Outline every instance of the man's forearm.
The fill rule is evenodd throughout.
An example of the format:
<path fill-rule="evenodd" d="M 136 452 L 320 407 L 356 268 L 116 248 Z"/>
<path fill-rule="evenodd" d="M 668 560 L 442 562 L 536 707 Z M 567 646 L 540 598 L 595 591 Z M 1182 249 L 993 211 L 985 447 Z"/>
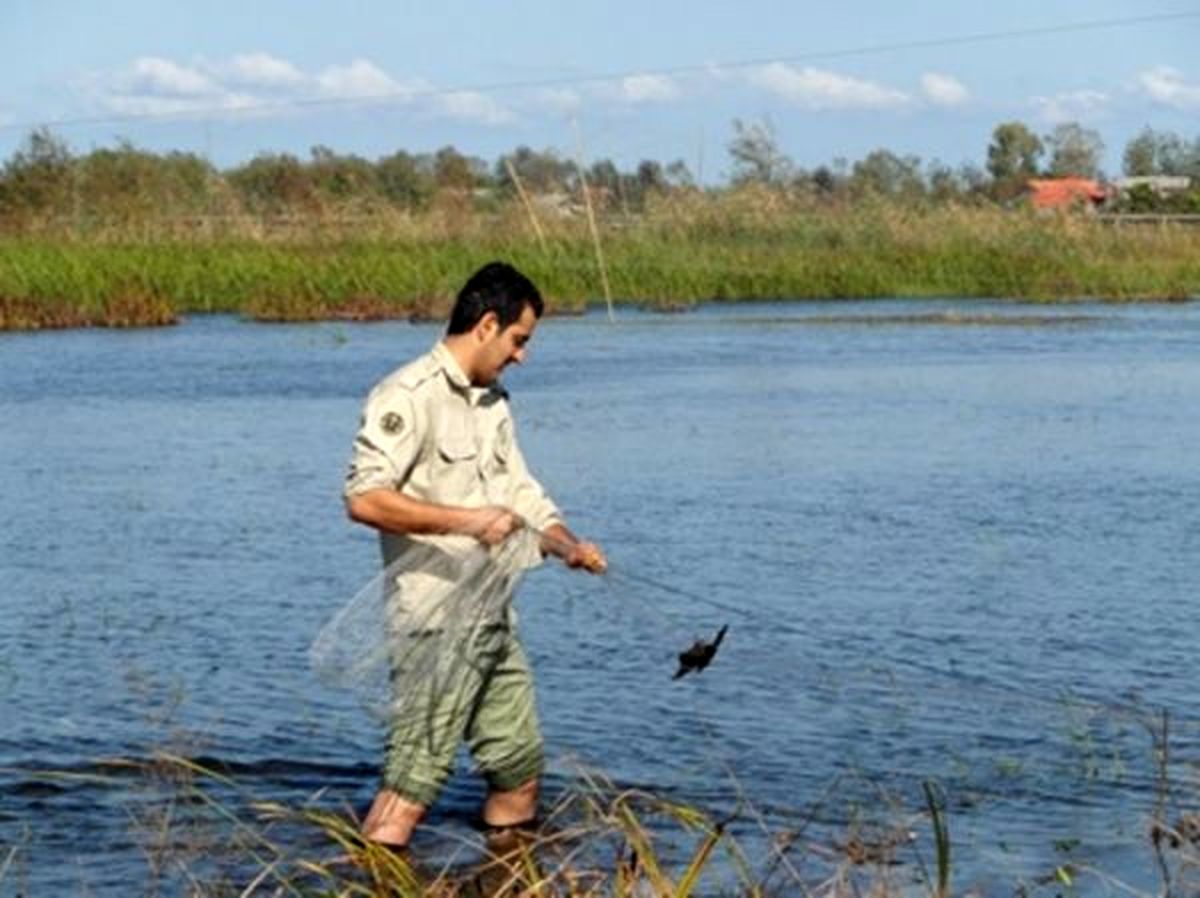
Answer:
<path fill-rule="evenodd" d="M 469 533 L 476 522 L 477 510 L 437 504 L 416 499 L 394 490 L 376 489 L 346 498 L 347 514 L 355 521 L 387 532 L 413 534 L 436 534 Z"/>
<path fill-rule="evenodd" d="M 405 534 L 457 534 L 470 535 L 487 545 L 496 545 L 522 526 L 522 520 L 510 510 L 500 507 L 466 508 L 436 504 L 416 499 L 391 489 L 375 489 L 347 498 L 346 505 L 349 516 L 355 521 L 386 532 Z M 542 551 L 556 556 L 572 567 L 584 567 L 595 573 L 602 572 L 608 566 L 602 552 L 593 544 L 580 541 L 564 524 L 555 522 L 540 533 Z"/>
<path fill-rule="evenodd" d="M 552 523 L 541 532 L 541 542 L 543 552 L 565 559 L 579 542 L 578 538 L 562 523 Z"/>

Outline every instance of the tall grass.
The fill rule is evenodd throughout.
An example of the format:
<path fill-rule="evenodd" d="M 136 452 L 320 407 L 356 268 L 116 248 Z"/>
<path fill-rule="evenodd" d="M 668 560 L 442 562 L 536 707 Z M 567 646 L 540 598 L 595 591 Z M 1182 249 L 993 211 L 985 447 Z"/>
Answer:
<path fill-rule="evenodd" d="M 827 841 L 801 826 L 772 834 L 745 799 L 731 815 L 718 819 L 705 810 L 641 790 L 619 788 L 598 773 L 581 771 L 575 785 L 561 795 L 535 828 L 474 834 L 442 834 L 447 846 L 436 853 L 400 852 L 361 839 L 358 820 L 350 809 L 331 807 L 328 799 L 289 805 L 240 793 L 237 783 L 224 774 L 180 755 L 160 754 L 147 761 L 134 762 L 157 798 L 134 819 L 135 833 L 148 862 L 148 894 L 174 894 L 182 881 L 196 898 L 227 895 L 454 896 L 538 896 L 542 898 L 580 898 L 604 895 L 616 898 L 681 898 L 717 894 L 763 898 L 785 894 L 840 898 L 861 894 L 945 896 L 939 885 L 923 875 L 922 838 L 910 831 L 912 815 L 893 826 L 850 825 L 842 837 Z M 733 833 L 734 823 L 756 820 L 770 846 L 767 858 L 752 858 Z"/>
<path fill-rule="evenodd" d="M 950 807 L 963 807 L 934 782 L 923 783 L 924 807 L 910 807 L 879 785 L 877 808 L 854 802 L 847 823 L 837 824 L 837 781 L 807 809 L 768 818 L 743 794 L 723 815 L 640 789 L 619 788 L 598 772 L 583 770 L 545 813 L 535 829 L 474 834 L 457 829 L 442 830 L 434 851 L 423 838 L 411 852 L 398 852 L 361 839 L 357 815 L 323 790 L 296 804 L 260 799 L 228 772 L 166 750 L 143 759 L 106 759 L 87 771 L 18 771 L 27 779 L 87 781 L 89 788 L 108 785 L 128 803 L 130 832 L 145 861 L 145 880 L 127 882 L 131 893 L 212 898 L 262 896 L 461 896 L 669 898 L 715 895 L 760 898 L 797 894 L 809 898 L 900 898 L 947 898 L 952 895 Z M 1168 777 L 1165 746 L 1155 745 L 1165 802 L 1149 822 L 1139 821 L 1144 846 L 1159 859 L 1161 894 L 1195 895 L 1200 885 L 1200 817 L 1195 811 L 1194 782 L 1182 790 Z M 1058 845 L 1066 856 L 1059 863 L 1024 871 L 1012 884 L 1017 895 L 1106 894 L 1149 895 Z M 19 873 L 26 845 L 0 847 L 0 895 L 10 886 L 25 894 Z"/>
<path fill-rule="evenodd" d="M 268 321 L 441 315 L 468 272 L 491 258 L 506 258 L 529 272 L 558 311 L 573 311 L 602 296 L 602 279 L 588 222 L 581 216 L 560 216 L 533 229 L 527 211 L 515 203 L 489 211 L 451 203 L 419 214 L 274 222 L 237 216 L 216 227 L 209 219 L 79 229 L 51 228 L 0 238 L 0 328 L 168 323 L 181 313 L 228 312 Z M 1179 299 L 1200 295 L 1200 230 L 1182 226 L 1118 228 L 1082 215 L 1040 216 L 1022 210 L 946 205 L 909 206 L 881 201 L 845 206 L 821 205 L 758 189 L 726 193 L 676 192 L 636 217 L 610 213 L 597 224 L 616 301 L 675 307 L 710 300 L 912 297 L 998 297 L 1045 301 Z"/>

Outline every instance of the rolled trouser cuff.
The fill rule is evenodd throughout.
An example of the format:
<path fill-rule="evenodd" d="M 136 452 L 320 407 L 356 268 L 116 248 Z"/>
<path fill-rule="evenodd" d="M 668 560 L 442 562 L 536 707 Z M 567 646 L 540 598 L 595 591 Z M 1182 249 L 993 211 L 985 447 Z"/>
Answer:
<path fill-rule="evenodd" d="M 385 769 L 383 779 L 383 786 L 407 801 L 427 807 L 433 806 L 445 783 L 445 778 L 433 781 L 412 776 L 410 771 Z"/>
<path fill-rule="evenodd" d="M 542 775 L 544 768 L 544 753 L 540 742 L 507 758 L 503 762 L 493 764 L 481 770 L 490 790 L 496 792 L 511 792 Z"/>

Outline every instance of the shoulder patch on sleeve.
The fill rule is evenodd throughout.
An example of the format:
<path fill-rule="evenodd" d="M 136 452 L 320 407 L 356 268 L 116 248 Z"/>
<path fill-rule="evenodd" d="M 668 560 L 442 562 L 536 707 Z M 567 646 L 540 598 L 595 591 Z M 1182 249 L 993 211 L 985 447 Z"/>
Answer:
<path fill-rule="evenodd" d="M 398 435 L 404 432 L 407 426 L 404 416 L 399 412 L 392 410 L 385 413 L 381 416 L 380 423 L 380 427 L 383 432 L 392 435 Z"/>

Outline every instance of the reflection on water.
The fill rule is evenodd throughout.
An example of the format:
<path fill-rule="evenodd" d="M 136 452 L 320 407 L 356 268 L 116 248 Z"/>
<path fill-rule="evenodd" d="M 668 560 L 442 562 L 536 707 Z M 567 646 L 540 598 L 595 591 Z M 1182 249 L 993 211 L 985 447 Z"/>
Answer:
<path fill-rule="evenodd" d="M 546 320 L 527 365 L 508 376 L 525 453 L 579 530 L 607 547 L 613 575 L 600 582 L 547 567 L 527 578 L 518 602 L 554 763 L 551 790 L 564 787 L 577 763 L 726 812 L 744 795 L 782 826 L 820 799 L 816 819 L 834 835 L 886 794 L 907 809 L 921 808 L 921 782 L 936 778 L 949 798 L 957 882 L 1009 883 L 1072 859 L 1149 888 L 1158 880 L 1145 829 L 1157 797 L 1155 737 L 1169 708 L 1170 773 L 1184 784 L 1197 756 L 1200 707 L 1193 681 L 1200 477 L 1200 312 L 1191 306 L 1048 308 L 980 303 L 882 302 L 708 308 L 690 315 Z M 167 330 L 0 335 L 3 588 L 0 612 L 0 838 L 21 847 L 8 878 L 39 894 L 55 887 L 122 895 L 146 870 L 129 811 L 139 787 L 100 763 L 114 756 L 148 758 L 161 747 L 224 765 L 250 794 L 362 804 L 372 792 L 381 737 L 348 697 L 324 689 L 304 664 L 312 635 L 376 570 L 374 539 L 346 521 L 337 495 L 365 389 L 437 338 L 437 327 L 402 324 L 267 326 L 214 317 Z M 672 683 L 678 652 L 727 623 L 730 631 L 710 669 Z M 469 825 L 480 786 L 465 774 L 454 782 L 435 819 L 452 828 Z"/>

